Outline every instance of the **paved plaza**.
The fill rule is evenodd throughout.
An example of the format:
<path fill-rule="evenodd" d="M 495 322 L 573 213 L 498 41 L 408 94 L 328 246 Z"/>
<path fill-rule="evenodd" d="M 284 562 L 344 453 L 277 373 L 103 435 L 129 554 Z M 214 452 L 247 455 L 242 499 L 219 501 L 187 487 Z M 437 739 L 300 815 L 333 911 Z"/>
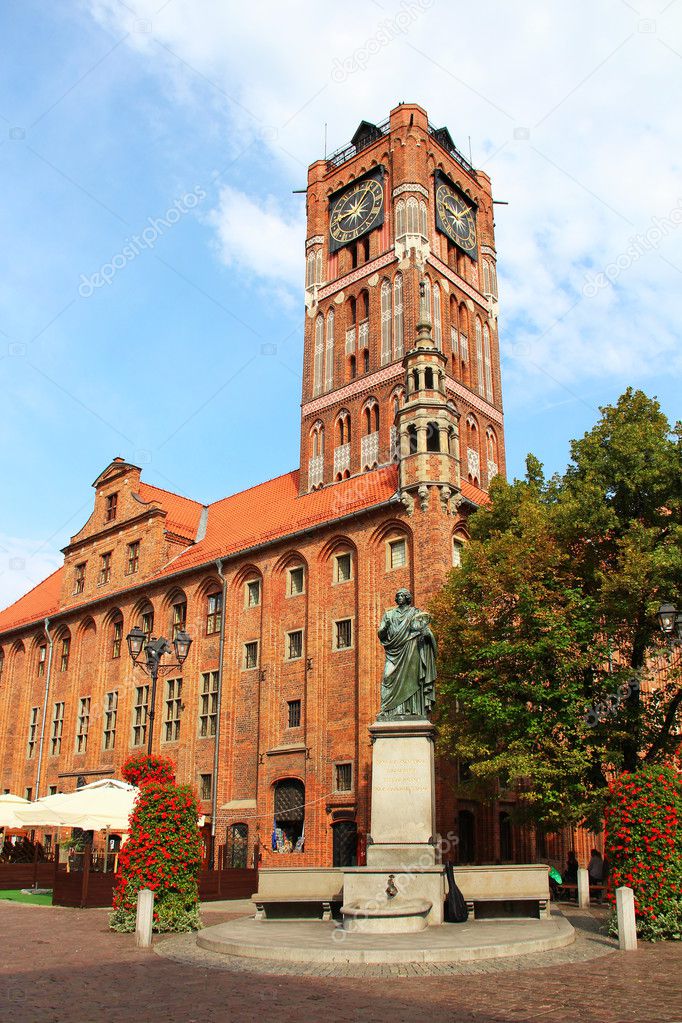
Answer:
<path fill-rule="evenodd" d="M 395 1023 L 425 1019 L 439 1023 L 506 1023 L 538 1020 L 547 1023 L 672 1023 L 682 1019 L 682 948 L 677 944 L 641 945 L 638 953 L 620 953 L 597 931 L 604 912 L 566 911 L 578 934 L 573 946 L 527 959 L 405 967 L 344 967 L 324 965 L 248 963 L 196 949 L 192 935 L 156 938 L 154 950 L 136 950 L 133 936 L 108 932 L 106 910 L 82 911 L 1 903 L 0 912 L 4 949 L 0 969 L 0 1002 L 3 1018 L 14 1023 L 123 1023 L 154 1020 L 206 1023 L 221 1021 L 318 1023 L 323 1020 Z M 241 907 L 220 905 L 203 910 L 205 925 L 217 924 L 236 917 Z"/>

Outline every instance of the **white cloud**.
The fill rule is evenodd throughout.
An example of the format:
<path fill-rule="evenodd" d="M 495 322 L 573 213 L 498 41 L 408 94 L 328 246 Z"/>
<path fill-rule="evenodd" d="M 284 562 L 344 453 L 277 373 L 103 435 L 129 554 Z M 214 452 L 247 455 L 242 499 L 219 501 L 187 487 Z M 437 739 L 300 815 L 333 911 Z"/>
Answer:
<path fill-rule="evenodd" d="M 303 261 L 305 234 L 305 217 L 290 219 L 281 213 L 273 196 L 256 200 L 229 186 L 220 189 L 218 206 L 207 218 L 216 231 L 217 249 L 221 261 L 252 280 L 260 280 L 288 286 L 300 292 L 303 285 Z"/>
<path fill-rule="evenodd" d="M 63 554 L 48 547 L 42 541 L 0 534 L 0 609 L 4 609 L 35 586 L 63 564 Z"/>
<path fill-rule="evenodd" d="M 501 336 L 507 359 L 505 379 L 507 407 L 520 406 L 555 384 L 575 389 L 606 377 L 639 384 L 656 373 L 679 373 L 682 367 L 675 339 L 682 263 L 682 228 L 671 233 L 593 298 L 583 293 L 586 274 L 600 272 L 628 248 L 631 239 L 679 204 L 679 111 L 682 101 L 682 6 L 640 0 L 636 8 L 617 0 L 596 5 L 587 0 L 559 0 L 549 8 L 542 0 L 481 0 L 472 19 L 469 6 L 437 0 L 409 0 L 375 7 L 357 0 L 331 5 L 295 0 L 285 6 L 266 0 L 246 8 L 203 0 L 174 0 L 156 15 L 157 0 L 137 0 L 135 17 L 117 0 L 89 0 L 93 15 L 110 27 L 131 33 L 127 40 L 186 103 L 216 104 L 216 116 L 229 123 L 229 146 L 258 142 L 298 188 L 308 163 L 322 156 L 325 121 L 329 126 L 330 148 L 347 141 L 360 119 L 379 120 L 401 99 L 421 102 L 436 125 L 446 123 L 463 151 L 471 135 L 474 161 L 491 175 L 495 196 L 511 203 L 497 208 L 497 238 L 501 284 Z M 301 222 L 282 213 L 272 198 L 243 194 L 228 185 L 213 216 L 221 259 L 241 272 L 297 288 L 302 302 L 303 260 Z"/>

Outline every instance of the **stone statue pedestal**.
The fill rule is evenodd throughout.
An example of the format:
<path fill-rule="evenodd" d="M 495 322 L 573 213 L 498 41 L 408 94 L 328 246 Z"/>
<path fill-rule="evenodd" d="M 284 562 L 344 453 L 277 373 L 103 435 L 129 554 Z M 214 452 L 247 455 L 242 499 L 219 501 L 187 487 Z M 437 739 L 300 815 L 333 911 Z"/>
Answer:
<path fill-rule="evenodd" d="M 364 906 L 374 929 L 393 931 L 409 928 L 408 916 L 417 904 L 430 907 L 423 914 L 424 926 L 443 923 L 444 881 L 436 847 L 435 812 L 434 726 L 427 720 L 377 721 L 368 728 L 373 744 L 372 775 L 371 830 L 367 847 L 367 867 L 344 868 L 344 904 L 356 914 Z M 344 926 L 360 929 L 357 922 L 346 924 L 344 916 Z M 393 885 L 398 890 L 390 896 L 386 890 Z M 381 923 L 374 922 L 374 913 L 379 913 Z"/>
<path fill-rule="evenodd" d="M 427 720 L 415 721 L 376 721 L 369 729 L 373 745 L 372 768 L 371 828 L 367 846 L 367 866 L 431 866 L 435 865 L 435 778 L 434 755 L 435 727 Z"/>

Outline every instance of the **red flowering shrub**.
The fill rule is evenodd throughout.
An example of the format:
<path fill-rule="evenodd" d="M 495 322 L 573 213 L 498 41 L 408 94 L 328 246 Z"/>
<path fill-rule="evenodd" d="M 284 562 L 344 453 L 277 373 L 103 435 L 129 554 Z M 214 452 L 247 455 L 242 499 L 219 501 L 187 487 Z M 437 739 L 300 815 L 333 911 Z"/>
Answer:
<path fill-rule="evenodd" d="M 140 792 L 130 819 L 130 837 L 121 850 L 119 859 L 120 875 L 115 889 L 110 926 L 118 931 L 134 931 L 137 895 L 140 889 L 148 888 L 155 892 L 154 917 L 154 930 L 161 932 L 199 929 L 197 876 L 201 861 L 201 845 L 197 822 L 197 800 L 190 787 L 175 785 L 173 763 L 158 757 L 145 758 L 137 756 L 125 764 L 124 775 L 130 782 L 134 777 L 140 785 Z"/>
<path fill-rule="evenodd" d="M 122 770 L 123 779 L 130 784 L 138 787 L 148 782 L 155 781 L 161 783 L 175 783 L 175 766 L 171 760 L 155 755 L 150 755 L 139 753 L 130 756 L 123 765 Z"/>
<path fill-rule="evenodd" d="M 638 935 L 645 940 L 682 939 L 682 774 L 674 768 L 650 765 L 633 774 L 626 773 L 610 784 L 605 816 L 606 838 L 606 854 L 610 864 L 613 889 L 609 893 L 609 899 L 615 903 L 615 888 L 625 885 L 634 890 Z"/>

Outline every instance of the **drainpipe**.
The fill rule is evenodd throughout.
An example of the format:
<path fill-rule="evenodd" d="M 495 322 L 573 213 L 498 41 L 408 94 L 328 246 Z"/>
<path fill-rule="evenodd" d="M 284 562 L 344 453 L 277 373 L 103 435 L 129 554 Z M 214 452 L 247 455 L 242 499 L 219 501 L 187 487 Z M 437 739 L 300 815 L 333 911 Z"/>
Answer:
<path fill-rule="evenodd" d="M 217 558 L 216 563 L 217 572 L 222 582 L 221 626 L 219 644 L 218 693 L 217 704 L 216 727 L 212 781 L 212 808 L 211 831 L 211 842 L 208 869 L 214 869 L 215 861 L 216 825 L 218 789 L 220 731 L 221 722 L 223 669 L 226 619 L 226 597 L 227 581 L 222 569 L 222 560 Z"/>
<path fill-rule="evenodd" d="M 50 620 L 47 617 L 44 621 L 44 628 L 48 644 L 48 654 L 46 670 L 43 709 L 39 745 L 39 749 L 34 799 L 40 798 L 40 786 L 43 756 L 47 710 L 49 695 L 54 640 L 49 631 Z"/>

